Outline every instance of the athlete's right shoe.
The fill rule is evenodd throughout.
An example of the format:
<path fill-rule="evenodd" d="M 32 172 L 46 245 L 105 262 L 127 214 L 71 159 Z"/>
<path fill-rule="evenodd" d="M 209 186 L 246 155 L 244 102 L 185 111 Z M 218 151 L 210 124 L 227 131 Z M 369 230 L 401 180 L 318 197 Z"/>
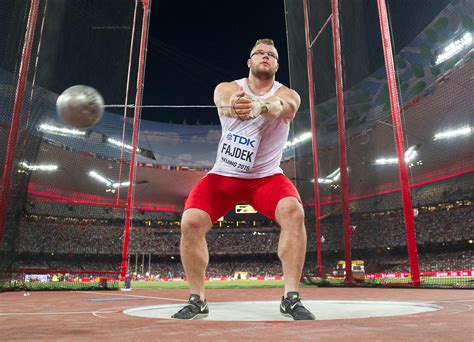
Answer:
<path fill-rule="evenodd" d="M 199 295 L 191 294 L 188 301 L 188 304 L 176 313 L 170 317 L 176 319 L 189 320 L 203 318 L 207 317 L 209 313 L 208 305 L 206 300 L 202 301 Z"/>

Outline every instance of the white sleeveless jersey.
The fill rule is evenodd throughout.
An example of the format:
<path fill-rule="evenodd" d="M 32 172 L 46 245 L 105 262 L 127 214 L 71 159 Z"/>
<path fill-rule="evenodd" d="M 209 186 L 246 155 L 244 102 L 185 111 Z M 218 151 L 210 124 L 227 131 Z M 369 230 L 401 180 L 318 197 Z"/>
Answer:
<path fill-rule="evenodd" d="M 243 178 L 260 178 L 276 174 L 283 173 L 280 165 L 283 149 L 288 137 L 289 131 L 289 124 L 282 118 L 274 119 L 270 119 L 260 116 L 255 119 L 246 121 L 241 121 L 237 119 L 221 115 L 220 120 L 222 128 L 222 135 L 218 147 L 216 161 L 213 168 L 208 172 L 225 176 Z M 253 94 L 248 85 L 245 78 L 236 81 L 244 90 L 247 96 L 264 100 L 269 97 L 275 95 L 275 93 L 283 84 L 275 81 L 270 91 L 264 95 L 260 96 Z"/>

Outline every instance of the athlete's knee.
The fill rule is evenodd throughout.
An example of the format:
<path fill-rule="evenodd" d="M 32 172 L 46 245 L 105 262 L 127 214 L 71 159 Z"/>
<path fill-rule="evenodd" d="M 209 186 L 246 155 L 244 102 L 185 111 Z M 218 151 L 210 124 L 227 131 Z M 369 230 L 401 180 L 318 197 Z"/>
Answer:
<path fill-rule="evenodd" d="M 202 210 L 196 209 L 187 209 L 183 214 L 181 222 L 181 231 L 182 235 L 191 235 L 196 236 L 203 235 L 211 228 L 212 224 L 208 214 Z"/>
<path fill-rule="evenodd" d="M 281 200 L 280 200 L 277 206 L 276 212 L 276 216 L 277 220 L 282 225 L 289 222 L 291 225 L 302 226 L 304 225 L 304 211 L 302 206 L 300 202 L 296 198 L 292 197 L 287 197 Z"/>

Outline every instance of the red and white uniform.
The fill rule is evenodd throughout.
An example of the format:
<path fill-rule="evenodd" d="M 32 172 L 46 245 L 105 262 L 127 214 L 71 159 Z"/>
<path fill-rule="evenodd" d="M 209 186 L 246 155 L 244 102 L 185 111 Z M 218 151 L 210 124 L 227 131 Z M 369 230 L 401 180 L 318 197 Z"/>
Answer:
<path fill-rule="evenodd" d="M 288 137 L 289 129 L 289 124 L 282 119 L 268 119 L 262 116 L 252 120 L 244 121 L 234 118 L 224 116 L 220 116 L 220 120 L 222 128 L 222 135 L 218 146 L 216 162 L 214 166 L 209 173 L 232 177 L 244 178 L 248 179 L 253 178 L 261 178 L 276 174 L 283 173 L 280 167 L 283 149 Z M 270 96 L 274 96 L 276 91 L 283 85 L 276 80 L 269 92 L 261 96 L 257 96 L 253 94 L 248 85 L 245 78 L 236 81 L 244 90 L 248 97 L 264 100 Z"/>
<path fill-rule="evenodd" d="M 245 121 L 220 115 L 222 134 L 218 148 L 216 162 L 213 168 L 194 187 L 186 201 L 185 210 L 191 208 L 203 210 L 209 214 L 213 223 L 239 203 L 247 203 L 253 206 L 257 211 L 274 220 L 276 208 L 280 200 L 286 197 L 294 197 L 301 203 L 300 196 L 291 181 L 284 175 L 280 165 L 283 149 L 289 133 L 289 124 L 282 119 L 268 119 L 260 116 L 252 120 Z M 256 96 L 249 88 L 245 78 L 236 81 L 244 90 L 247 96 L 264 100 L 269 97 L 275 95 L 276 90 L 283 85 L 275 81 L 270 91 L 262 96 Z"/>

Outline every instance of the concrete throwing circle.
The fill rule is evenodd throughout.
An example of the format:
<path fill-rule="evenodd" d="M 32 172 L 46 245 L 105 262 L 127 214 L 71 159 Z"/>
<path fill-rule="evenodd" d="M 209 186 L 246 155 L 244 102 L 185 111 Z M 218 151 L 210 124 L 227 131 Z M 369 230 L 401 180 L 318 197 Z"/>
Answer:
<path fill-rule="evenodd" d="M 317 320 L 353 319 L 364 318 L 394 316 L 414 314 L 435 311 L 443 308 L 441 306 L 427 303 L 411 302 L 369 301 L 333 301 L 303 300 L 302 302 L 306 308 L 315 314 Z M 204 320 L 227 321 L 292 321 L 291 317 L 282 316 L 279 311 L 280 301 L 249 301 L 247 302 L 217 302 L 209 303 L 209 316 Z M 163 305 L 140 307 L 124 310 L 123 312 L 128 315 L 141 317 L 163 319 L 168 319 L 181 308 L 184 304 L 169 304 Z"/>

